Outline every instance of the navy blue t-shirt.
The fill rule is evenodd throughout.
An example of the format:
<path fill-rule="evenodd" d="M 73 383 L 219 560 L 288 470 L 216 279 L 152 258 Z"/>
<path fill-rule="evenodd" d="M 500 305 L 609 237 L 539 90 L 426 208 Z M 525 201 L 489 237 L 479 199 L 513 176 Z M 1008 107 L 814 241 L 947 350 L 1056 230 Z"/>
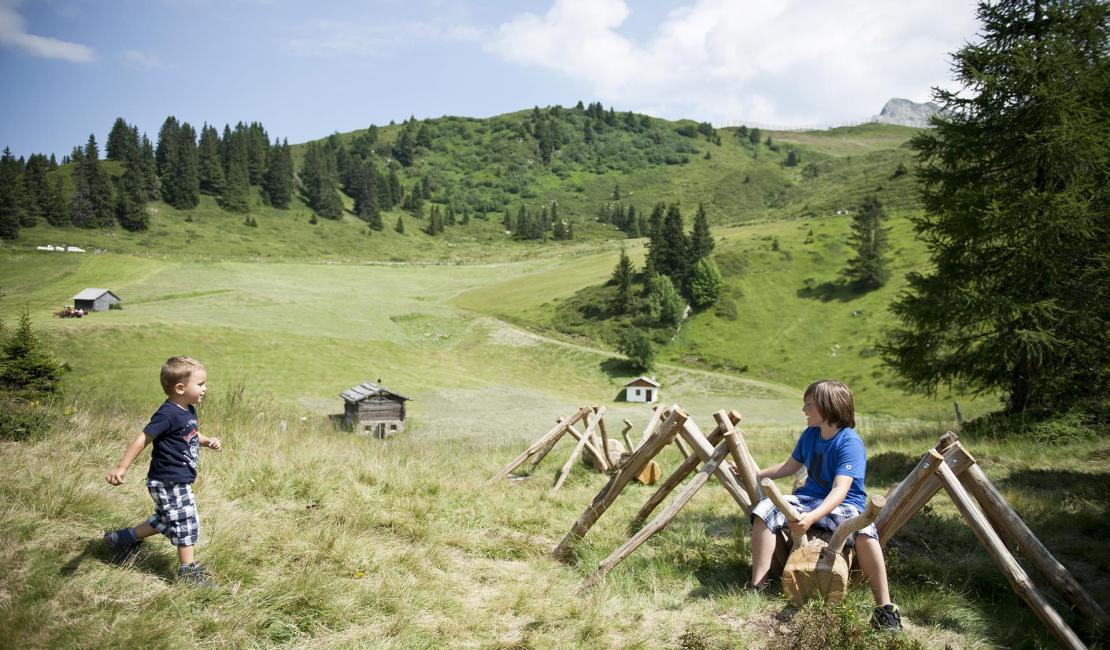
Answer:
<path fill-rule="evenodd" d="M 861 438 L 852 428 L 844 427 L 829 440 L 822 439 L 820 427 L 809 427 L 802 434 L 792 454 L 793 458 L 807 468 L 808 476 L 804 484 L 794 493 L 824 500 L 832 489 L 834 477 L 841 475 L 850 476 L 853 480 L 844 501 L 861 509 L 866 508 L 866 493 L 864 487 L 864 479 L 866 467 L 866 452 Z"/>
<path fill-rule="evenodd" d="M 187 410 L 167 400 L 153 415 L 143 431 L 153 442 L 151 461 L 147 479 L 171 483 L 193 483 L 196 478 L 196 468 L 199 458 L 199 434 L 195 408 L 191 404 Z"/>

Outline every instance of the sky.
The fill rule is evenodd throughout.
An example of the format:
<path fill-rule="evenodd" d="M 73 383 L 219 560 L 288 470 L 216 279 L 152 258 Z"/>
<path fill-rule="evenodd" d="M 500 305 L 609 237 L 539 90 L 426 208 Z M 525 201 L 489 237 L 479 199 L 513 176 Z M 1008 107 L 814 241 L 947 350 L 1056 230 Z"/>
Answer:
<path fill-rule="evenodd" d="M 688 118 L 724 126 L 816 127 L 866 121 L 892 97 L 929 102 L 933 86 L 951 87 L 951 54 L 976 37 L 975 2 L 959 0 L 0 0 L 0 143 L 18 156 L 40 153 L 62 156 L 94 135 L 102 148 L 114 120 L 120 116 L 153 139 L 169 114 L 195 125 L 260 121 L 271 136 L 295 143 L 396 121 L 447 115 L 486 117 L 533 107 L 593 102 L 668 119 Z"/>

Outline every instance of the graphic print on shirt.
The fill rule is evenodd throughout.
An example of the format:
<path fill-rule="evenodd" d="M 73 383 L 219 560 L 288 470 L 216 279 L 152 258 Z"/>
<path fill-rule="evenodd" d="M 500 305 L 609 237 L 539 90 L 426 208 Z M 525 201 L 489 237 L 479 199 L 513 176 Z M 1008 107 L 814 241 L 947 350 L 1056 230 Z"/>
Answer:
<path fill-rule="evenodd" d="M 186 459 L 190 467 L 195 470 L 199 460 L 199 438 L 198 423 L 196 419 L 190 419 L 187 424 L 182 433 L 181 438 L 187 445 Z"/>

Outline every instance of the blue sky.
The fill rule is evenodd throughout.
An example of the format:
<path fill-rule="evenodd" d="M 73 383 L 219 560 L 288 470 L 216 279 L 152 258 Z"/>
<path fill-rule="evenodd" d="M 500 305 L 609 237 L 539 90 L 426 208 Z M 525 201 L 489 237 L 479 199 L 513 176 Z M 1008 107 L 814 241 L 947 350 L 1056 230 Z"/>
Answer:
<path fill-rule="evenodd" d="M 0 0 L 0 83 L 5 90 L 0 115 L 0 143 L 19 155 L 40 152 L 62 155 L 94 133 L 102 146 L 114 119 L 120 115 L 153 138 L 168 114 L 196 125 L 261 121 L 271 135 L 295 143 L 396 120 L 452 115 L 483 117 L 532 107 L 590 101 L 667 118 L 693 118 L 724 126 L 741 122 L 801 126 L 844 123 L 869 119 L 892 96 L 927 102 L 932 86 L 949 84 L 950 54 L 975 35 L 974 3 L 967 0 L 491 0 Z"/>

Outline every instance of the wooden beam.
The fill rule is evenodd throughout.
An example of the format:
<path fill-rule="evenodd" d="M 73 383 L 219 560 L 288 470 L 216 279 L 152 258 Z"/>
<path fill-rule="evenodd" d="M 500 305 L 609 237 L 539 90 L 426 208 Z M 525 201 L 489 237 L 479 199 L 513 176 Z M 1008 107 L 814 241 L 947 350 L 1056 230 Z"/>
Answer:
<path fill-rule="evenodd" d="M 884 545 L 900 531 L 904 526 L 943 486 L 935 473 L 937 463 L 944 463 L 958 475 L 974 464 L 974 460 L 958 442 L 953 442 L 944 448 L 943 455 L 935 448 L 926 454 L 907 478 L 887 495 L 887 504 L 876 522 L 880 537 L 880 543 Z M 942 437 L 942 443 L 952 440 Z"/>
<path fill-rule="evenodd" d="M 602 406 L 594 405 L 593 408 L 601 436 L 602 444 L 602 451 L 608 468 L 612 469 L 612 463 L 610 462 L 609 449 L 610 449 L 609 440 L 603 416 L 606 407 Z"/>
<path fill-rule="evenodd" d="M 951 498 L 975 534 L 1007 578 L 1015 592 L 1019 595 L 1065 647 L 1076 650 L 1084 649 L 1085 645 L 1036 588 L 1020 565 L 1010 553 L 953 471 L 947 464 L 942 462 L 935 465 L 937 474 Z"/>
<path fill-rule="evenodd" d="M 681 437 L 675 437 L 674 444 L 678 449 L 683 458 L 685 459 L 690 457 L 690 453 L 685 446 L 682 441 Z"/>
<path fill-rule="evenodd" d="M 597 461 L 597 466 L 600 471 L 607 471 L 609 468 L 608 461 L 603 456 L 593 441 L 594 431 L 597 422 L 590 417 L 594 412 L 587 410 L 588 424 L 587 428 L 584 432 L 580 432 L 572 426 L 568 426 L 568 431 L 577 441 L 586 438 L 585 448 Z"/>
<path fill-rule="evenodd" d="M 534 456 L 531 466 L 533 470 L 553 448 L 557 443 L 561 436 L 553 439 L 549 442 L 538 452 Z M 562 417 L 557 417 L 556 422 L 557 424 L 561 423 L 566 419 Z"/>
<path fill-rule="evenodd" d="M 555 427 L 531 444 L 528 448 L 491 478 L 490 483 L 504 478 L 528 459 L 532 455 L 560 437 L 567 431 L 570 426 L 585 416 L 587 409 L 579 409 L 579 411 L 567 421 L 557 423 Z"/>
<path fill-rule="evenodd" d="M 1010 546 L 1019 548 L 1023 555 L 1056 590 L 1102 629 L 1110 628 L 1110 619 L 1105 611 L 1082 587 L 1067 570 L 1040 541 L 1008 503 L 979 466 L 975 464 L 959 477 L 961 482 L 975 498 L 995 529 Z"/>
<path fill-rule="evenodd" d="M 664 409 L 660 406 L 652 406 L 652 414 L 641 435 L 641 439 L 636 447 L 642 446 L 645 441 L 654 433 L 660 422 L 665 419 L 667 414 L 664 413 Z"/>
<path fill-rule="evenodd" d="M 676 405 L 671 411 L 670 415 L 640 446 L 611 478 L 572 526 L 569 532 L 553 551 L 553 555 L 556 559 L 565 560 L 569 557 L 571 547 L 578 539 L 582 538 L 618 497 L 623 488 L 640 473 L 650 460 L 677 435 L 687 420 L 689 416 Z"/>
<path fill-rule="evenodd" d="M 621 434 L 626 446 L 626 450 L 630 453 L 634 450 L 630 441 L 628 434 L 629 430 L 634 426 L 628 419 L 622 419 L 624 426 L 622 429 Z"/>
<path fill-rule="evenodd" d="M 783 513 L 788 522 L 794 522 L 800 519 L 799 515 L 795 509 L 784 497 L 772 479 L 766 477 L 760 482 L 764 492 L 772 501 L 781 513 Z M 803 532 L 799 533 L 790 532 L 793 545 L 793 549 L 797 550 L 806 545 L 808 541 L 807 535 Z"/>
<path fill-rule="evenodd" d="M 585 583 L 584 588 L 588 589 L 596 584 L 613 568 L 634 551 L 644 542 L 652 536 L 663 529 L 692 498 L 697 491 L 708 481 L 710 477 L 720 466 L 728 450 L 728 445 L 724 441 L 715 448 L 713 453 L 691 481 L 678 493 L 673 501 L 649 524 L 637 532 L 625 543 L 599 564 L 593 575 Z"/>
<path fill-rule="evenodd" d="M 660 486 L 643 505 L 630 525 L 630 529 L 635 529 L 642 525 L 647 518 L 670 494 L 680 484 L 695 470 L 700 460 L 697 456 L 689 456 L 680 465 Z M 708 437 L 709 444 L 716 446 L 723 437 L 719 429 L 715 429 Z"/>
<path fill-rule="evenodd" d="M 725 467 L 718 467 L 713 474 L 721 483 L 725 489 L 741 508 L 745 515 L 750 515 L 753 505 L 746 491 L 739 483 L 731 471 Z M 714 448 L 692 420 L 687 419 L 679 433 L 691 446 L 694 454 L 704 462 L 707 462 L 712 455 Z M 721 432 L 726 436 L 730 434 Z"/>
<path fill-rule="evenodd" d="M 559 490 L 562 486 L 582 451 L 589 438 L 583 435 L 579 440 L 568 459 L 562 468 L 552 488 L 552 491 Z"/>
<path fill-rule="evenodd" d="M 743 438 L 743 432 L 734 428 L 728 415 L 724 410 L 714 413 L 714 419 L 718 424 L 718 428 L 722 430 L 729 445 L 732 458 L 753 507 L 763 498 L 758 482 L 758 467 L 751 455 Z M 737 418 L 736 423 L 739 422 L 740 414 L 733 411 Z M 735 436 L 729 434 L 733 431 L 737 432 Z"/>

